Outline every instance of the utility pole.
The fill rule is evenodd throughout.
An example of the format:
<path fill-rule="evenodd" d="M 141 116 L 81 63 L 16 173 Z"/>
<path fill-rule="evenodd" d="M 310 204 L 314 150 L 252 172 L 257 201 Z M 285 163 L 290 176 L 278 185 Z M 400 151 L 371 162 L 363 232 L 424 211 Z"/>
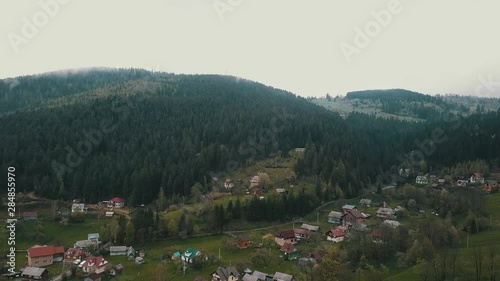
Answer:
<path fill-rule="evenodd" d="M 317 212 L 317 224 L 319 224 L 319 212 Z"/>

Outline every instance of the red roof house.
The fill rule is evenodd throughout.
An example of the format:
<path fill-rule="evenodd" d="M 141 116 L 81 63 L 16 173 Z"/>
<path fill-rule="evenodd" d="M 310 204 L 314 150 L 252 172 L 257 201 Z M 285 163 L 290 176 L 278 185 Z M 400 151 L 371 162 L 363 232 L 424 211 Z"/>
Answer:
<path fill-rule="evenodd" d="M 55 262 L 59 262 L 63 260 L 65 251 L 64 252 L 64 247 L 60 246 L 59 247 L 47 246 L 39 246 L 37 245 L 28 249 L 28 266 L 33 267 L 42 267 L 53 264 Z"/>
<path fill-rule="evenodd" d="M 104 256 L 89 256 L 85 261 L 85 262 L 82 267 L 83 271 L 87 273 L 95 273 L 99 274 L 105 271 L 106 270 L 109 263 L 102 257 Z"/>
<path fill-rule="evenodd" d="M 113 207 L 116 208 L 123 208 L 125 205 L 125 199 L 118 197 L 114 197 L 107 203 L 109 208 Z"/>
<path fill-rule="evenodd" d="M 344 230 L 339 228 L 335 228 L 337 229 L 333 229 L 326 233 L 327 237 L 327 241 L 330 241 L 338 243 L 344 240 L 346 234 Z"/>

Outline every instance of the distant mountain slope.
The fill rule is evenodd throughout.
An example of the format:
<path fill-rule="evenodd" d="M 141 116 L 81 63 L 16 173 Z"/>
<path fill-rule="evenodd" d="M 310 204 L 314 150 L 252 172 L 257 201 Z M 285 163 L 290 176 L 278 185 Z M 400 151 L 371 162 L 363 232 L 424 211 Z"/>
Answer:
<path fill-rule="evenodd" d="M 443 116 L 452 115 L 456 115 L 467 116 L 474 113 L 483 113 L 497 110 L 500 105 L 500 100 L 474 97 L 444 96 L 432 96 L 401 89 L 391 89 L 387 90 L 371 90 L 350 92 L 344 97 L 332 97 L 328 95 L 324 98 L 316 99 L 311 100 L 315 103 L 333 111 L 339 112 L 341 115 L 346 116 L 353 112 L 357 112 L 384 118 L 394 118 L 400 120 L 415 122 L 425 120 L 430 121 L 443 119 Z"/>
<path fill-rule="evenodd" d="M 58 98 L 72 95 L 86 91 L 91 91 L 103 86 L 119 82 L 150 78 L 154 75 L 146 70 L 134 69 L 124 69 L 120 71 L 116 71 L 112 69 L 89 69 L 87 70 L 73 70 L 54 72 L 37 75 L 18 77 L 0 80 L 0 113 L 12 112 L 21 109 L 31 108 L 38 106 L 42 103 L 54 98 Z"/>

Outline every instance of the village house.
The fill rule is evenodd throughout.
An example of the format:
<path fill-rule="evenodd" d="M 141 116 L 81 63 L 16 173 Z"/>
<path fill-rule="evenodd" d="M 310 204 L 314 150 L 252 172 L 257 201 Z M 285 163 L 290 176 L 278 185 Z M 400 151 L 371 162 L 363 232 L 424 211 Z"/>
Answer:
<path fill-rule="evenodd" d="M 359 222 L 356 222 L 354 225 L 350 226 L 350 230 L 356 232 L 364 232 L 368 231 L 368 229 L 367 225 Z"/>
<path fill-rule="evenodd" d="M 139 249 L 138 253 L 139 257 L 140 257 L 144 258 L 145 256 L 145 250 L 143 249 Z"/>
<path fill-rule="evenodd" d="M 285 273 L 277 272 L 274 274 L 273 281 L 293 281 L 296 279 L 291 275 Z"/>
<path fill-rule="evenodd" d="M 37 214 L 37 212 L 23 212 L 23 220 L 26 221 L 31 221 L 36 220 L 38 219 Z"/>
<path fill-rule="evenodd" d="M 261 178 L 258 176 L 255 176 L 251 177 L 249 181 L 250 183 L 250 187 L 257 187 L 259 186 L 261 182 Z"/>
<path fill-rule="evenodd" d="M 484 174 L 479 172 L 477 172 L 473 174 L 469 177 L 469 182 L 473 184 L 477 183 L 479 184 L 483 184 L 485 181 Z"/>
<path fill-rule="evenodd" d="M 235 281 L 239 280 L 240 274 L 236 269 L 236 268 L 231 266 L 227 266 L 225 267 L 219 267 L 216 271 L 212 273 L 212 281 Z"/>
<path fill-rule="evenodd" d="M 91 247 L 96 246 L 100 243 L 99 242 L 93 241 L 86 239 L 88 240 L 79 240 L 75 242 L 74 247 L 75 248 L 80 248 L 84 250 L 86 250 L 90 248 Z"/>
<path fill-rule="evenodd" d="M 251 273 L 251 274 L 247 272 L 243 277 L 242 280 L 245 281 L 273 281 L 273 276 L 256 270 Z"/>
<path fill-rule="evenodd" d="M 355 205 L 351 205 L 347 204 L 343 206 L 342 209 L 344 213 L 347 213 L 349 211 L 358 210 L 356 206 Z"/>
<path fill-rule="evenodd" d="M 240 249 L 247 249 L 250 245 L 251 241 L 249 237 L 245 235 L 241 235 L 237 237 L 236 238 L 237 247 Z"/>
<path fill-rule="evenodd" d="M 42 246 L 36 245 L 28 249 L 27 254 L 28 252 L 28 260 L 27 264 L 31 267 L 42 267 L 50 265 L 56 262 L 62 262 L 64 258 L 64 247 L 60 246 L 59 247 L 47 246 Z"/>
<path fill-rule="evenodd" d="M 342 229 L 338 228 L 330 230 L 326 233 L 327 239 L 327 241 L 330 241 L 335 243 L 342 242 L 344 239 L 346 235 L 345 231 Z"/>
<path fill-rule="evenodd" d="M 486 180 L 483 185 L 483 190 L 487 192 L 492 192 L 499 189 L 500 187 L 500 185 L 498 181 L 494 180 Z"/>
<path fill-rule="evenodd" d="M 456 182 L 456 186 L 459 187 L 467 187 L 467 186 L 469 182 L 469 180 L 463 179 L 458 179 Z"/>
<path fill-rule="evenodd" d="M 65 207 L 60 207 L 57 213 L 58 218 L 59 217 L 67 217 L 71 214 L 71 210 Z"/>
<path fill-rule="evenodd" d="M 312 225 L 304 223 L 301 226 L 302 229 L 307 229 L 307 230 L 316 232 L 319 231 L 319 226 Z"/>
<path fill-rule="evenodd" d="M 287 194 L 287 191 L 283 188 L 276 188 L 275 190 L 277 194 L 281 195 L 286 194 Z"/>
<path fill-rule="evenodd" d="M 86 255 L 82 248 L 70 248 L 65 252 L 64 256 L 64 260 L 68 262 L 71 262 L 77 260 L 81 260 L 85 259 Z"/>
<path fill-rule="evenodd" d="M 445 185 L 446 181 L 444 178 L 439 178 L 438 181 L 438 185 L 443 186 Z"/>
<path fill-rule="evenodd" d="M 396 228 L 400 226 L 401 224 L 400 222 L 393 220 L 384 220 L 383 224 L 387 225 L 393 228 Z"/>
<path fill-rule="evenodd" d="M 110 256 L 126 256 L 127 254 L 127 246 L 110 246 Z"/>
<path fill-rule="evenodd" d="M 369 207 L 371 204 L 371 199 L 361 199 L 360 201 L 360 205 L 367 206 Z"/>
<path fill-rule="evenodd" d="M 421 185 L 427 185 L 429 182 L 427 176 L 417 176 L 416 179 L 415 183 Z"/>
<path fill-rule="evenodd" d="M 83 272 L 88 273 L 95 273 L 99 274 L 106 271 L 109 264 L 107 260 L 105 260 L 103 256 L 89 256 L 85 261 L 82 266 L 82 268 Z"/>
<path fill-rule="evenodd" d="M 331 223 L 338 224 L 342 224 L 342 222 L 343 214 L 341 212 L 331 211 L 328 215 L 328 222 Z"/>
<path fill-rule="evenodd" d="M 22 278 L 38 280 L 47 279 L 48 275 L 48 270 L 44 268 L 34 267 L 28 266 L 22 271 L 21 276 Z"/>
<path fill-rule="evenodd" d="M 112 267 L 109 272 L 111 276 L 116 276 L 123 272 L 124 268 L 122 264 L 120 264 L 116 265 L 112 266 Z"/>
<path fill-rule="evenodd" d="M 303 228 L 299 229 L 294 229 L 295 237 L 298 239 L 307 239 L 311 236 L 309 236 L 310 231 L 308 229 L 304 229 Z"/>
<path fill-rule="evenodd" d="M 314 258 L 315 260 L 319 262 L 323 259 L 325 252 L 323 250 L 318 249 L 316 250 L 315 250 L 310 254 L 310 258 Z"/>
<path fill-rule="evenodd" d="M 382 218 L 387 218 L 391 216 L 395 215 L 395 210 L 392 210 L 394 209 L 388 207 L 384 208 L 385 207 L 381 207 L 377 210 L 376 215 L 377 217 Z"/>
<path fill-rule="evenodd" d="M 128 259 L 128 260 L 133 261 L 135 258 L 135 249 L 131 246 L 130 245 L 127 249 L 127 251 L 126 255 Z"/>
<path fill-rule="evenodd" d="M 285 243 L 285 244 L 281 246 L 280 251 L 280 257 L 284 258 L 286 260 L 293 260 L 298 258 L 299 254 L 294 244 L 289 243 Z"/>
<path fill-rule="evenodd" d="M 91 274 L 86 277 L 85 277 L 84 281 L 101 281 L 101 275 L 96 273 L 93 273 Z"/>
<path fill-rule="evenodd" d="M 202 253 L 197 250 L 192 248 L 189 248 L 182 254 L 181 259 L 183 261 L 187 261 L 185 262 L 191 263 L 193 262 L 193 258 L 196 256 L 201 255 L 201 254 Z"/>
<path fill-rule="evenodd" d="M 296 243 L 295 238 L 295 233 L 293 229 L 289 230 L 283 230 L 276 233 L 275 237 L 275 241 L 278 245 L 282 246 L 286 243 L 294 244 Z"/>
<path fill-rule="evenodd" d="M 234 184 L 232 179 L 229 178 L 225 180 L 224 186 L 226 189 L 230 189 L 234 187 Z"/>
<path fill-rule="evenodd" d="M 86 213 L 87 209 L 85 208 L 85 204 L 81 203 L 73 203 L 71 209 L 71 213 Z"/>
<path fill-rule="evenodd" d="M 347 211 L 343 218 L 343 221 L 344 225 L 352 225 L 356 223 L 357 222 L 364 222 L 365 220 L 365 216 L 360 212 L 355 209 L 352 210 L 348 211 Z"/>
<path fill-rule="evenodd" d="M 177 251 L 178 252 L 173 253 L 171 257 L 172 260 L 177 260 L 181 259 L 182 254 L 181 253 Z"/>
<path fill-rule="evenodd" d="M 110 208 L 121 208 L 125 207 L 125 199 L 119 197 L 115 197 L 108 201 L 107 202 L 107 207 Z"/>

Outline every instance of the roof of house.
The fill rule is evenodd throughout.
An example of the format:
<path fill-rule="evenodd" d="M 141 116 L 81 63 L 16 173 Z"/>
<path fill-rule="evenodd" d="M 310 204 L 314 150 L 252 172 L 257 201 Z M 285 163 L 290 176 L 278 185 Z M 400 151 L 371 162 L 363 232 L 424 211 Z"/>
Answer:
<path fill-rule="evenodd" d="M 342 209 L 347 210 L 352 210 L 356 208 L 356 207 L 355 205 L 351 205 L 347 204 L 343 206 Z"/>
<path fill-rule="evenodd" d="M 280 252 L 283 252 L 289 254 L 294 253 L 296 250 L 294 244 L 289 243 L 285 243 L 282 247 L 281 245 Z"/>
<path fill-rule="evenodd" d="M 78 256 L 83 255 L 85 254 L 83 250 L 80 248 L 70 248 L 66 250 L 65 255 Z"/>
<path fill-rule="evenodd" d="M 121 264 L 118 264 L 112 267 L 115 269 L 118 270 L 123 270 L 124 268 L 125 267 Z"/>
<path fill-rule="evenodd" d="M 377 211 L 376 213 L 379 214 L 386 214 L 390 215 L 394 213 L 394 210 L 391 208 L 386 208 L 380 207 Z"/>
<path fill-rule="evenodd" d="M 110 252 L 126 252 L 127 250 L 127 246 L 110 246 Z"/>
<path fill-rule="evenodd" d="M 250 236 L 244 235 L 239 235 L 237 238 L 238 241 L 249 241 L 252 240 L 248 237 Z"/>
<path fill-rule="evenodd" d="M 37 212 L 33 211 L 35 212 L 23 212 L 23 217 L 37 217 Z"/>
<path fill-rule="evenodd" d="M 393 227 L 397 227 L 401 225 L 402 224 L 398 221 L 392 220 L 384 220 L 384 222 L 383 223 Z"/>
<path fill-rule="evenodd" d="M 475 178 L 484 178 L 484 174 L 482 173 L 477 172 L 473 174 Z"/>
<path fill-rule="evenodd" d="M 312 225 L 304 223 L 304 224 L 301 225 L 301 228 L 313 231 L 317 231 L 319 230 L 319 226 Z"/>
<path fill-rule="evenodd" d="M 97 242 L 93 241 L 86 239 L 88 240 L 79 240 L 75 242 L 75 247 L 85 248 L 96 243 Z"/>
<path fill-rule="evenodd" d="M 352 226 L 352 230 L 357 231 L 365 231 L 367 229 L 367 225 L 357 222 L 358 223 L 356 223 Z"/>
<path fill-rule="evenodd" d="M 357 219 L 361 218 L 365 218 L 365 216 L 360 212 L 356 210 L 352 209 L 353 210 L 348 210 L 347 212 L 348 216 L 350 214 L 353 216 Z"/>
<path fill-rule="evenodd" d="M 125 202 L 125 199 L 119 197 L 115 197 L 110 200 L 115 203 L 120 203 Z"/>
<path fill-rule="evenodd" d="M 498 182 L 495 180 L 487 180 L 486 179 L 485 184 L 495 184 Z"/>
<path fill-rule="evenodd" d="M 228 266 L 224 267 L 220 267 L 212 274 L 216 274 L 219 277 L 221 281 L 228 281 L 230 276 L 239 277 L 240 275 L 240 274 L 236 269 L 235 267 L 231 266 Z"/>
<path fill-rule="evenodd" d="M 28 249 L 28 256 L 34 258 L 32 257 L 36 257 L 49 256 L 59 254 L 65 254 L 64 247 L 60 246 L 59 247 L 47 246 L 35 246 L 33 247 Z"/>
<path fill-rule="evenodd" d="M 276 237 L 279 237 L 283 239 L 290 239 L 295 237 L 295 233 L 293 229 L 289 230 L 282 230 L 276 233 Z"/>
<path fill-rule="evenodd" d="M 336 218 L 338 219 L 342 218 L 343 214 L 341 212 L 331 211 L 328 215 L 328 217 Z"/>
<path fill-rule="evenodd" d="M 294 233 L 297 234 L 305 235 L 309 235 L 309 230 L 307 229 L 294 229 Z"/>
<path fill-rule="evenodd" d="M 268 275 L 268 274 L 255 270 L 252 274 L 252 275 L 257 277 L 258 279 L 262 280 L 266 280 L 266 278 Z"/>
<path fill-rule="evenodd" d="M 371 204 L 371 199 L 361 199 L 360 202 L 360 204 Z"/>
<path fill-rule="evenodd" d="M 108 261 L 105 260 L 103 256 L 91 256 L 86 259 L 84 265 L 83 263 L 83 267 L 101 267 L 106 265 L 107 263 L 108 265 Z"/>
<path fill-rule="evenodd" d="M 46 270 L 45 268 L 31 267 L 27 267 L 22 271 L 22 275 L 31 276 L 42 276 L 43 274 Z"/>
<path fill-rule="evenodd" d="M 293 280 L 293 276 L 285 273 L 277 272 L 274 275 L 274 279 L 272 280 L 281 281 L 291 281 Z"/>
<path fill-rule="evenodd" d="M 345 231 L 341 229 L 337 228 L 335 229 L 333 229 L 329 231 L 328 235 L 334 237 L 340 237 L 345 236 Z"/>
<path fill-rule="evenodd" d="M 247 274 L 244 275 L 242 279 L 242 281 L 259 281 L 263 280 L 258 278 L 258 277 L 247 273 Z"/>
<path fill-rule="evenodd" d="M 185 252 L 184 251 L 183 256 L 188 257 L 195 256 L 199 251 L 195 249 L 191 248 L 187 248 Z"/>
<path fill-rule="evenodd" d="M 319 249 L 314 251 L 313 251 L 310 256 L 315 259 L 318 260 L 322 259 L 324 255 L 324 251 Z"/>

